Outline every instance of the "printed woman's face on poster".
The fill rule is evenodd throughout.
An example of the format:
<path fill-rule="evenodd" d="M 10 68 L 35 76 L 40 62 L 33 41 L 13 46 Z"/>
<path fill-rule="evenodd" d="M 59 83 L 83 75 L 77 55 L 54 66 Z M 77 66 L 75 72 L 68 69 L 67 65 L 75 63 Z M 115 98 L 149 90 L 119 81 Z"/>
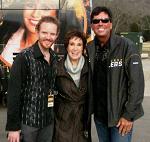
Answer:
<path fill-rule="evenodd" d="M 23 16 L 24 24 L 25 26 L 28 31 L 28 32 L 35 33 L 35 28 L 39 20 L 44 16 L 52 16 L 56 17 L 57 15 L 57 10 L 55 9 L 58 9 L 58 4 L 56 0 L 55 2 L 52 0 L 26 0 L 24 4 Z"/>

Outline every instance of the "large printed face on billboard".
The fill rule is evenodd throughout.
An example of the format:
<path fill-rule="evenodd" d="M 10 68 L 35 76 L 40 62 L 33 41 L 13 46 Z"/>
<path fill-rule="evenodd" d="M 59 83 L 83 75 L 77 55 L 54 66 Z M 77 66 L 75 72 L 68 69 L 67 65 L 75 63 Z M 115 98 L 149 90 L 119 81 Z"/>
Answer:
<path fill-rule="evenodd" d="M 59 5 L 58 4 L 60 3 L 54 3 L 53 0 L 27 0 L 24 3 L 23 18 L 24 26 L 29 30 L 27 31 L 32 33 L 35 34 L 35 28 L 40 19 L 44 16 L 52 16 L 57 17 L 57 10 Z M 49 4 L 50 3 L 52 4 Z"/>
<path fill-rule="evenodd" d="M 0 58 L 0 62 L 4 64 L 4 65 L 11 66 L 16 56 L 22 49 L 30 47 L 33 44 L 38 40 L 38 37 L 35 29 L 36 25 L 40 19 L 44 16 L 52 16 L 57 17 L 60 21 L 61 25 L 60 34 L 58 40 L 54 46 L 53 47 L 55 51 L 61 53 L 61 54 L 64 52 L 63 43 L 65 35 L 66 32 L 73 29 L 77 29 L 81 30 L 85 33 L 90 33 L 90 30 L 88 28 L 88 21 L 90 10 L 89 0 L 1 0 L 0 23 Z"/>

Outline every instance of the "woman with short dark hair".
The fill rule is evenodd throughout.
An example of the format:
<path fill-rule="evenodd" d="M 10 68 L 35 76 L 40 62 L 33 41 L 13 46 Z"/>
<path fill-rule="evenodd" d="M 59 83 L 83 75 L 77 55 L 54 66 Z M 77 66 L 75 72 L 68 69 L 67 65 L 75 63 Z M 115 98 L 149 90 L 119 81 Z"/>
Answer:
<path fill-rule="evenodd" d="M 91 108 L 92 96 L 90 92 L 89 91 L 91 86 L 90 85 L 90 72 L 88 60 L 83 54 L 86 46 L 86 39 L 82 32 L 76 31 L 72 31 L 68 33 L 67 34 L 65 38 L 65 46 L 67 53 L 66 57 L 63 59 L 58 63 L 58 67 L 56 79 L 56 87 L 58 91 L 58 94 L 55 100 L 54 108 L 55 112 L 55 123 L 54 142 L 87 142 L 91 141 L 90 129 L 91 125 L 90 124 L 91 120 L 90 119 L 92 111 Z"/>

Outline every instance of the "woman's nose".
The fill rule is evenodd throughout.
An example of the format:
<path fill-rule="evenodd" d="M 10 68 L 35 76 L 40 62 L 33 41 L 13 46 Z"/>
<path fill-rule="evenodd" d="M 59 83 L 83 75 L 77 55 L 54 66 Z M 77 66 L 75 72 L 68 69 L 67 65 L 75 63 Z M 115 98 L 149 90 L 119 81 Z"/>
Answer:
<path fill-rule="evenodd" d="M 41 18 L 41 10 L 35 9 L 34 9 L 32 13 L 32 16 L 36 18 Z"/>

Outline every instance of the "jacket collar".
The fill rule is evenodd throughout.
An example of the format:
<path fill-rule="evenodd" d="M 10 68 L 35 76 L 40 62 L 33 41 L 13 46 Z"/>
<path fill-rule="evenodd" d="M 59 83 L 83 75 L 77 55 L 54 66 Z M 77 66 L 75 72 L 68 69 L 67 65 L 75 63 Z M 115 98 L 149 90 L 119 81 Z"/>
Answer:
<path fill-rule="evenodd" d="M 113 33 L 112 33 L 109 40 L 106 44 L 107 46 L 109 44 L 110 47 L 108 48 L 112 51 L 114 48 L 115 50 L 116 45 L 117 47 L 118 41 L 117 39 L 118 35 L 116 35 Z M 96 36 L 94 39 L 94 42 L 95 46 L 100 45 L 99 41 L 98 40 Z"/>
<path fill-rule="evenodd" d="M 112 51 L 117 48 L 115 47 L 119 44 L 120 40 L 118 40 L 118 35 L 116 35 L 112 33 L 111 37 L 110 38 L 110 51 Z"/>
<path fill-rule="evenodd" d="M 92 73 L 94 70 L 94 59 L 96 50 L 95 43 L 95 37 L 94 40 L 88 43 L 87 49 L 88 51 L 89 61 L 91 64 Z M 118 41 L 118 35 L 116 35 L 112 33 L 110 39 L 110 41 L 109 45 L 110 45 L 109 49 L 110 53 L 108 54 L 111 54 L 113 50 L 115 50 L 120 41 L 119 39 Z"/>
<path fill-rule="evenodd" d="M 44 55 L 42 53 L 38 44 L 38 40 L 33 46 L 33 50 L 34 52 L 33 53 L 35 58 L 44 58 Z M 56 55 L 54 51 L 50 48 L 49 50 L 51 57 L 51 61 L 53 61 L 55 59 Z"/>
<path fill-rule="evenodd" d="M 35 58 L 38 58 L 43 57 L 44 59 L 44 55 L 42 53 L 38 44 L 38 40 L 33 46 L 33 50 L 34 52 L 33 53 Z"/>

